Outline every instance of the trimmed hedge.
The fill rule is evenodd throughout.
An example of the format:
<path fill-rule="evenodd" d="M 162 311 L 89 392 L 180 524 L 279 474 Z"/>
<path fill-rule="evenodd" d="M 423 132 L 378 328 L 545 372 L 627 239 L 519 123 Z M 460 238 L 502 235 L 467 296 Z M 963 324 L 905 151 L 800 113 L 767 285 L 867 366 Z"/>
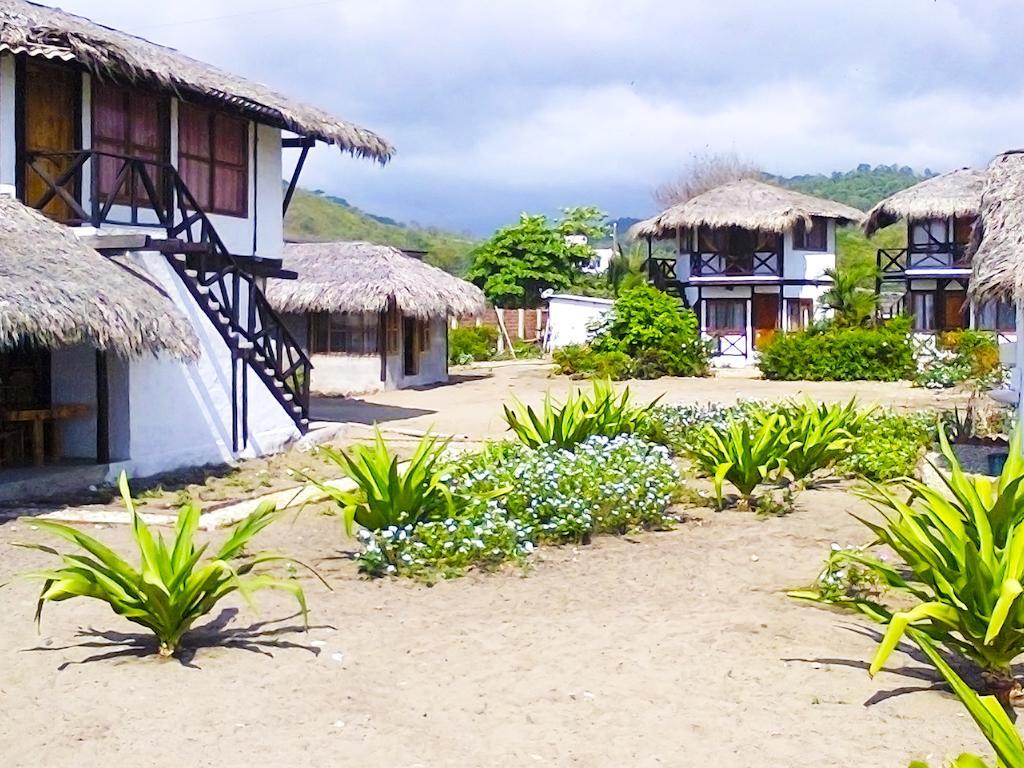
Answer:
<path fill-rule="evenodd" d="M 838 327 L 831 325 L 790 333 L 778 334 L 760 350 L 760 369 L 764 378 L 773 380 L 844 381 L 870 380 L 879 381 L 893 381 L 912 378 L 915 372 L 915 359 L 910 337 L 910 321 L 906 318 L 897 318 L 875 327 Z"/>

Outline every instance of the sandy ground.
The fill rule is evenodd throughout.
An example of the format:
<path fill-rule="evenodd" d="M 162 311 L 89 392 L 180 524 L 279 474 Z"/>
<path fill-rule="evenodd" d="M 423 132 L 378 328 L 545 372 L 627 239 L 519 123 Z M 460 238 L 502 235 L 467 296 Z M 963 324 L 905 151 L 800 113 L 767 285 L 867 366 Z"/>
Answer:
<path fill-rule="evenodd" d="M 350 399 L 320 398 L 315 400 L 312 410 L 313 419 L 367 423 L 377 422 L 388 428 L 432 430 L 440 432 L 490 438 L 500 437 L 506 432 L 500 405 L 516 398 L 528 404 L 540 404 L 546 391 L 559 398 L 575 387 L 591 385 L 551 374 L 551 365 L 540 361 L 525 361 L 521 363 L 484 365 L 453 369 L 451 385 L 415 390 L 402 390 Z M 967 401 L 963 393 L 912 388 L 907 382 L 774 382 L 756 378 L 756 370 L 721 370 L 717 376 L 709 378 L 664 378 L 652 381 L 631 381 L 618 384 L 619 390 L 628 386 L 638 399 L 647 401 L 662 395 L 662 402 L 731 403 L 741 399 L 773 400 L 809 396 L 818 401 L 845 401 L 855 396 L 866 404 L 877 404 L 900 409 L 949 408 Z"/>
<path fill-rule="evenodd" d="M 47 607 L 39 635 L 31 620 L 35 588 L 20 581 L 0 590 L 0 612 L 6 623 L 0 661 L 0 765 L 49 767 L 354 765 L 411 766 L 855 766 L 891 768 L 930 754 L 935 761 L 966 748 L 983 751 L 980 738 L 955 699 L 934 689 L 934 673 L 904 654 L 895 655 L 890 670 L 871 681 L 864 668 L 874 645 L 871 626 L 858 619 L 789 600 L 783 590 L 810 582 L 831 541 L 863 541 L 862 527 L 847 516 L 853 497 L 832 489 L 807 492 L 793 516 L 763 520 L 741 512 L 708 513 L 673 532 L 598 539 L 592 547 L 544 549 L 529 570 L 475 575 L 430 587 L 405 581 L 360 581 L 336 520 L 309 515 L 269 530 L 263 543 L 287 549 L 317 564 L 335 591 L 307 582 L 313 629 L 301 633 L 286 598 L 264 594 L 256 617 L 231 600 L 214 628 L 197 633 L 185 664 L 139 655 L 149 649 L 128 623 L 86 600 Z M 44 564 L 45 556 L 5 545 L 39 536 L 27 520 L 0 526 L 3 576 Z M 124 527 L 95 532 L 119 544 L 128 542 Z"/>
<path fill-rule="evenodd" d="M 862 542 L 865 530 L 847 514 L 863 503 L 838 489 L 805 492 L 794 515 L 763 520 L 747 513 L 699 511 L 674 532 L 599 539 L 590 547 L 543 548 L 527 569 L 474 575 L 436 585 L 359 579 L 338 521 L 307 512 L 267 530 L 262 542 L 316 564 L 334 590 L 305 579 L 312 612 L 310 632 L 304 634 L 285 595 L 263 594 L 257 616 L 230 598 L 211 626 L 195 631 L 182 661 L 159 662 L 143 634 L 96 602 L 76 601 L 47 607 L 39 635 L 32 621 L 36 586 L 16 580 L 0 591 L 0 615 L 6 620 L 0 655 L 0 767 L 90 768 L 132 766 L 623 766 L 901 766 L 928 755 L 936 766 L 964 749 L 988 752 L 972 724 L 923 663 L 900 653 L 874 682 L 865 671 L 876 629 L 861 619 L 789 600 L 783 590 L 811 582 L 831 541 Z M 500 403 L 514 393 L 534 402 L 548 386 L 561 393 L 574 384 L 535 367 L 511 366 L 488 378 L 467 378 L 456 386 L 321 404 L 321 410 L 416 429 L 500 436 Z M 668 390 L 666 401 L 788 396 L 803 390 L 821 399 L 860 398 L 905 407 L 935 406 L 935 394 L 894 385 L 779 385 L 729 376 L 717 379 L 643 382 L 634 387 L 642 397 Z M 48 564 L 48 556 L 8 545 L 43 539 L 26 518 L 0 524 L 0 579 Z M 89 529 L 120 548 L 129 546 L 125 527 Z"/>

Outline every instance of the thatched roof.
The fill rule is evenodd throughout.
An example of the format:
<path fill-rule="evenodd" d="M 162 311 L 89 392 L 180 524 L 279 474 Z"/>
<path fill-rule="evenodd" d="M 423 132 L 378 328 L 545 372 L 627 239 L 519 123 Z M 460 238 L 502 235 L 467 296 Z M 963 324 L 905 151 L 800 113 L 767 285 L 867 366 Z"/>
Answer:
<path fill-rule="evenodd" d="M 82 244 L 68 227 L 55 223 L 10 197 L 0 197 L 0 351 L 26 341 L 48 348 L 58 348 L 83 342 L 125 357 L 166 353 L 185 359 L 197 359 L 199 342 L 190 324 L 168 299 L 146 277 Z"/>
<path fill-rule="evenodd" d="M 177 51 L 104 26 L 60 10 L 18 0 L 0 0 L 0 50 L 77 62 L 98 76 L 139 83 L 175 92 L 184 98 L 195 97 L 220 103 L 226 108 L 241 111 L 256 120 L 337 145 L 344 151 L 386 162 L 395 151 L 387 141 L 368 130 L 330 115 L 320 109 L 299 103 L 264 86 L 230 74 L 191 58 Z"/>
<path fill-rule="evenodd" d="M 981 198 L 980 215 L 974 227 L 972 247 L 973 255 L 973 275 L 970 285 L 971 294 L 977 298 L 1001 297 L 1024 300 L 1024 150 L 1015 150 L 998 155 L 989 165 Z"/>
<path fill-rule="evenodd" d="M 630 233 L 635 237 L 662 237 L 675 234 L 676 230 L 705 226 L 713 228 L 736 227 L 765 230 L 782 233 L 791 230 L 800 219 L 810 225 L 812 216 L 831 218 L 844 222 L 859 222 L 864 215 L 861 211 L 843 204 L 814 197 L 754 179 L 744 179 L 719 186 L 680 204 L 671 207 L 654 217 L 634 225 Z"/>
<path fill-rule="evenodd" d="M 292 313 L 319 312 L 377 312 L 386 308 L 391 300 L 404 313 L 424 318 L 452 315 L 463 316 L 480 314 L 485 308 L 484 294 L 476 286 L 406 254 L 397 248 L 364 242 L 286 243 L 283 258 L 283 267 L 298 272 L 297 280 L 269 280 L 266 292 L 268 300 L 278 311 Z"/>
<path fill-rule="evenodd" d="M 977 215 L 986 174 L 984 170 L 961 168 L 928 179 L 894 194 L 878 203 L 868 212 L 864 224 L 865 231 L 868 236 L 902 218 L 911 221 Z"/>

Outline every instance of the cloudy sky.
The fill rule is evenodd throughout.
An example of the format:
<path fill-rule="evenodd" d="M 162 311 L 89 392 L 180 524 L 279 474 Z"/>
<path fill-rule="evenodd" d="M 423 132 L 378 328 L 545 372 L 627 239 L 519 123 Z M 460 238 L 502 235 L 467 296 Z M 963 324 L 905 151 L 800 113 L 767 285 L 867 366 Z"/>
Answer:
<path fill-rule="evenodd" d="M 179 0 L 167 4 L 134 0 L 61 0 L 60 7 L 161 43 L 267 84 L 379 132 L 399 148 L 394 161 L 384 168 L 321 147 L 312 154 L 301 182 L 340 195 L 365 210 L 405 220 L 483 234 L 527 211 L 550 212 L 567 205 L 597 204 L 617 216 L 652 214 L 651 188 L 674 175 L 696 153 L 728 151 L 756 161 L 769 171 L 785 175 L 846 170 L 862 162 L 945 169 L 986 162 L 996 151 L 1024 145 L 1024 17 L 1019 0 L 628 0 L 244 0 Z"/>

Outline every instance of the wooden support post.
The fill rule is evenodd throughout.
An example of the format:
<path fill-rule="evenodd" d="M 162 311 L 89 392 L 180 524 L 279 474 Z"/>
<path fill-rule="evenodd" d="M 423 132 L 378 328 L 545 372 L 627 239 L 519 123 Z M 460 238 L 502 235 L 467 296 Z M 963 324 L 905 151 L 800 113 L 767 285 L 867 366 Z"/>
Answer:
<path fill-rule="evenodd" d="M 110 433 L 109 362 L 108 355 L 105 351 L 97 350 L 95 357 L 96 379 L 96 456 L 98 464 L 109 464 L 111 459 L 110 446 Z M 54 430 L 59 429 L 61 425 L 54 423 Z"/>

